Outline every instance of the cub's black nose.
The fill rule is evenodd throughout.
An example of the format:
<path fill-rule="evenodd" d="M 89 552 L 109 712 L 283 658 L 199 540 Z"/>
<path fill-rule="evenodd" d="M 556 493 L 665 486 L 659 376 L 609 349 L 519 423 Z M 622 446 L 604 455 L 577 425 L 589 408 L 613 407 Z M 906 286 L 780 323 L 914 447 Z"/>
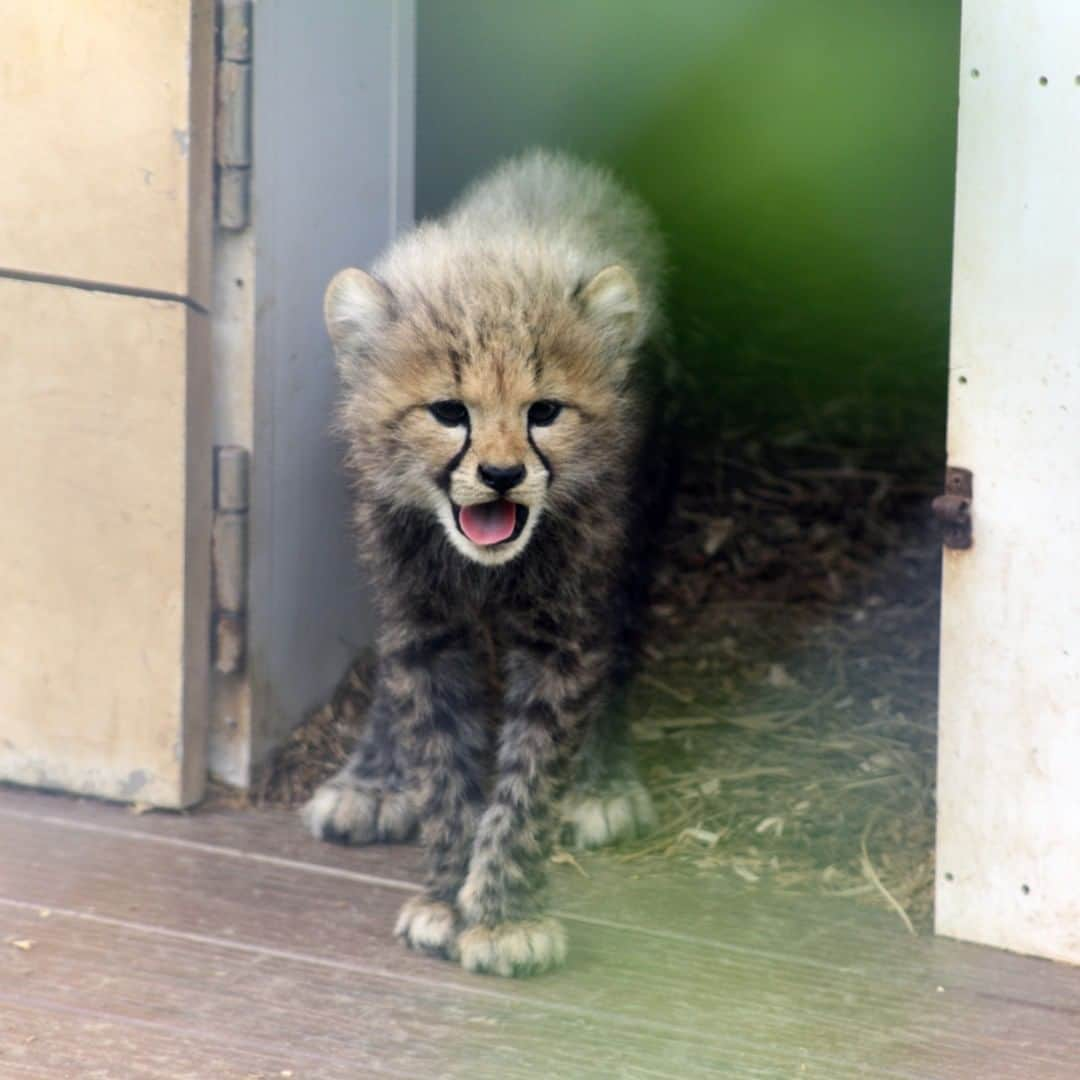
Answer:
<path fill-rule="evenodd" d="M 506 467 L 481 464 L 478 468 L 479 476 L 484 483 L 501 495 L 506 493 L 520 483 L 526 475 L 526 469 L 524 465 L 518 465 Z"/>

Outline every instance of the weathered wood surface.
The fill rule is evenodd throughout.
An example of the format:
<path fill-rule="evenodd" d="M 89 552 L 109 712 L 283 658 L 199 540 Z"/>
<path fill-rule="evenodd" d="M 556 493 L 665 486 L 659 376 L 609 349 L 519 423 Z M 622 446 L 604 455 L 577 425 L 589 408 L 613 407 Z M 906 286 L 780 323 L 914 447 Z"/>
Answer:
<path fill-rule="evenodd" d="M 898 1077 L 917 1078 L 1074 1077 L 1080 1054 L 1080 970 L 943 940 L 911 939 L 886 916 L 848 904 L 752 893 L 715 883 L 645 876 L 609 857 L 585 859 L 588 881 L 571 868 L 555 868 L 555 903 L 568 924 L 573 951 L 566 971 L 523 983 L 484 979 L 402 950 L 389 936 L 395 910 L 418 878 L 417 852 L 409 848 L 340 849 L 310 842 L 291 813 L 247 811 L 135 816 L 115 807 L 15 791 L 0 793 L 0 1077 L 102 1076 L 353 1077 L 360 1075 L 475 1077 Z M 33 941 L 24 952 L 10 941 Z"/>

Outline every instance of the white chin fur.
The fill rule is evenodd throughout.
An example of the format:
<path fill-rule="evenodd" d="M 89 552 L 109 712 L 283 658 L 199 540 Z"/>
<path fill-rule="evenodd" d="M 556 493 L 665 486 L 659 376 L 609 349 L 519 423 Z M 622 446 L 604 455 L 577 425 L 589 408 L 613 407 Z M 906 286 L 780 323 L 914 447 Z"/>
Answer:
<path fill-rule="evenodd" d="M 542 511 L 539 507 L 529 507 L 529 513 L 524 527 L 520 535 L 513 541 L 487 547 L 475 544 L 462 534 L 456 523 L 453 511 L 449 503 L 444 499 L 438 509 L 438 516 L 453 546 L 466 557 L 482 565 L 495 566 L 509 562 L 524 550 L 529 540 Z"/>

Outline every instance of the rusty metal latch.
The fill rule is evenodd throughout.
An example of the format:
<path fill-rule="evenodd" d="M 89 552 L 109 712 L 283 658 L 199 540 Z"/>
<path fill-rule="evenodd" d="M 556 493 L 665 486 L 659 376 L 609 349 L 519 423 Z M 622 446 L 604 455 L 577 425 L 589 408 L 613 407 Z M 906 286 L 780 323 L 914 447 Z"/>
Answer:
<path fill-rule="evenodd" d="M 949 465 L 945 474 L 945 493 L 935 498 L 932 505 L 934 515 L 942 527 L 943 544 L 950 549 L 963 550 L 972 547 L 972 523 L 971 512 L 973 497 L 973 475 L 970 470 Z"/>

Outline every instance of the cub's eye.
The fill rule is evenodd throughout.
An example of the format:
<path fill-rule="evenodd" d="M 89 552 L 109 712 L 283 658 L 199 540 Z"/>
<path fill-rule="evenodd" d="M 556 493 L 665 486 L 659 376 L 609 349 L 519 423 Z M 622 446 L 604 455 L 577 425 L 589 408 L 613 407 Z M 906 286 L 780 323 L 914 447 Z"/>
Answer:
<path fill-rule="evenodd" d="M 468 419 L 468 411 L 463 402 L 454 400 L 445 400 L 430 404 L 429 410 L 436 420 L 448 427 L 459 426 L 466 423 Z"/>
<path fill-rule="evenodd" d="M 560 402 L 549 400 L 541 400 L 532 404 L 528 411 L 528 420 L 531 425 L 540 426 L 547 426 L 554 422 L 562 410 L 563 406 Z"/>

